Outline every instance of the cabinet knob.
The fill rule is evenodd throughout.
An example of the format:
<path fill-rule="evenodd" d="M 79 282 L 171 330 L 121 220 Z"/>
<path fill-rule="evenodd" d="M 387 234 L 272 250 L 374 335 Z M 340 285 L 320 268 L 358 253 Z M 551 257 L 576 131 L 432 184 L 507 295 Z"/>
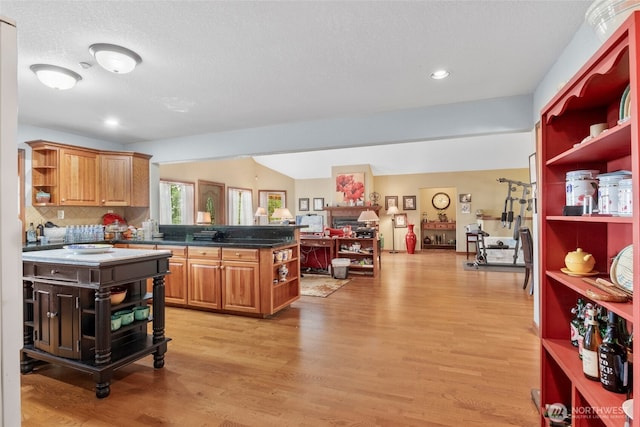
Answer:
<path fill-rule="evenodd" d="M 235 256 L 240 257 L 241 255 L 241 254 L 237 252 L 236 251 Z"/>
<path fill-rule="evenodd" d="M 58 273 L 58 271 L 54 269 L 53 268 L 50 272 L 51 275 L 54 275 Z"/>
<path fill-rule="evenodd" d="M 47 312 L 47 317 L 49 318 L 53 318 L 57 316 L 57 312 Z"/>

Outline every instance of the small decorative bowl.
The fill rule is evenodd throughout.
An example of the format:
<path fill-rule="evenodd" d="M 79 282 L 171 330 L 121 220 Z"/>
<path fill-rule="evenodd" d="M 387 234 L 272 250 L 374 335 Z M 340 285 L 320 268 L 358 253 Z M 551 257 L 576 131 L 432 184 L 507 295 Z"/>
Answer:
<path fill-rule="evenodd" d="M 111 301 L 111 305 L 116 305 L 122 303 L 126 297 L 127 291 L 127 290 L 128 289 L 124 288 L 115 287 L 111 289 L 111 293 L 110 297 Z"/>
<path fill-rule="evenodd" d="M 134 307 L 133 312 L 134 310 L 134 316 L 135 320 L 144 320 L 148 319 L 150 310 L 148 306 L 144 305 L 146 306 L 140 306 Z"/>
<path fill-rule="evenodd" d="M 134 314 L 133 310 L 122 310 L 124 311 L 119 311 L 113 314 L 117 316 L 119 315 L 121 318 L 121 325 L 124 326 L 131 324 L 134 320 Z"/>
<path fill-rule="evenodd" d="M 115 314 L 111 316 L 111 331 L 113 331 L 118 330 L 121 326 L 121 315 L 117 315 Z"/>

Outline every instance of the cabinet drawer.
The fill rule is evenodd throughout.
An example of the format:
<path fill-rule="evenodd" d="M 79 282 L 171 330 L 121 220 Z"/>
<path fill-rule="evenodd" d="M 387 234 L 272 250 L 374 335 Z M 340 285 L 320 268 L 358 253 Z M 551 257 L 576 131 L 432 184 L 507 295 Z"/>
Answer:
<path fill-rule="evenodd" d="M 188 259 L 213 259 L 217 260 L 220 259 L 220 248 L 216 247 L 191 246 L 187 247 Z"/>
<path fill-rule="evenodd" d="M 302 239 L 300 243 L 301 246 L 310 247 L 329 247 L 334 245 L 334 241 L 333 240 L 323 239 Z"/>
<path fill-rule="evenodd" d="M 179 257 L 183 258 L 187 257 L 187 246 L 180 246 L 162 245 L 158 245 L 157 248 L 159 250 L 167 250 L 171 251 L 172 257 Z"/>
<path fill-rule="evenodd" d="M 24 275 L 45 279 L 73 282 L 79 282 L 80 280 L 79 274 L 81 274 L 81 270 L 76 267 L 78 266 L 63 266 L 56 264 L 24 263 Z"/>
<path fill-rule="evenodd" d="M 222 260 L 230 260 L 253 261 L 258 261 L 259 257 L 259 249 L 251 249 L 229 248 L 222 248 Z"/>

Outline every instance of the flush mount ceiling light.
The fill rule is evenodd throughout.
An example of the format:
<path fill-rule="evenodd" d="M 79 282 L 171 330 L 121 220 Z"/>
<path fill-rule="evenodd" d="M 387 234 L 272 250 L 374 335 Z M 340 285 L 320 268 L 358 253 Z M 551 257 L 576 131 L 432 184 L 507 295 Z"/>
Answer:
<path fill-rule="evenodd" d="M 51 88 L 61 90 L 65 90 L 73 88 L 78 81 L 82 80 L 81 76 L 73 71 L 62 67 L 45 64 L 34 64 L 29 68 L 34 72 L 41 83 Z"/>
<path fill-rule="evenodd" d="M 434 71 L 431 75 L 431 78 L 437 80 L 443 79 L 449 76 L 451 74 L 446 70 L 436 70 L 438 71 Z"/>
<path fill-rule="evenodd" d="M 112 44 L 98 43 L 90 46 L 89 49 L 90 53 L 95 57 L 98 64 L 107 70 L 114 73 L 123 74 L 131 72 L 142 60 L 138 54 L 126 48 Z"/>

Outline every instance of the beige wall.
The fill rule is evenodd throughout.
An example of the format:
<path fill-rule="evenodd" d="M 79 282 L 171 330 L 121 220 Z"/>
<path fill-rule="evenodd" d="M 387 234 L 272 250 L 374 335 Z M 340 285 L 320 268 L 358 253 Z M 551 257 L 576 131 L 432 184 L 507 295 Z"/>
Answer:
<path fill-rule="evenodd" d="M 258 164 L 251 158 L 236 159 L 160 165 L 160 178 L 197 183 L 198 180 L 206 180 L 225 184 L 225 188 L 232 187 L 252 189 L 254 210 L 258 205 L 258 190 L 274 190 L 286 192 L 286 206 L 294 213 L 297 208 L 297 200 L 295 196 L 295 181 L 291 178 Z"/>

